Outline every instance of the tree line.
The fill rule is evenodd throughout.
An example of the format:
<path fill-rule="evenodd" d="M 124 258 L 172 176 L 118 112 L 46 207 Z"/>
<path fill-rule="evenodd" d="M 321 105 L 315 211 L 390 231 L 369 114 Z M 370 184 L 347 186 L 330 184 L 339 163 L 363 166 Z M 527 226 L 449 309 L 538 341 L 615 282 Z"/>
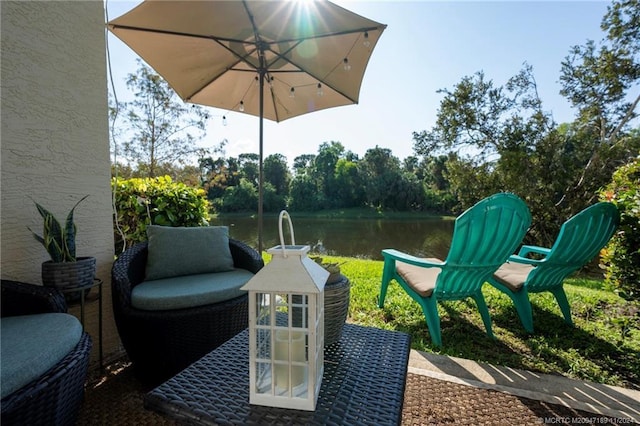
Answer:
<path fill-rule="evenodd" d="M 387 148 L 376 147 L 368 150 L 362 158 L 345 148 L 339 141 L 323 142 L 315 154 L 307 154 L 296 157 L 293 161 L 293 169 L 289 170 L 287 158 L 279 153 L 265 157 L 263 164 L 264 182 L 264 211 L 275 212 L 285 208 L 295 211 L 312 211 L 343 208 L 366 207 L 381 210 L 410 211 L 424 211 L 450 213 L 453 207 L 452 198 L 448 205 L 443 202 L 447 197 L 444 191 L 432 190 L 430 164 L 425 169 L 414 167 L 420 161 L 415 157 L 411 157 L 402 162 Z M 217 211 L 222 212 L 256 211 L 258 201 L 259 157 L 255 154 L 243 154 L 237 157 L 209 157 L 201 160 L 201 183 Z"/>

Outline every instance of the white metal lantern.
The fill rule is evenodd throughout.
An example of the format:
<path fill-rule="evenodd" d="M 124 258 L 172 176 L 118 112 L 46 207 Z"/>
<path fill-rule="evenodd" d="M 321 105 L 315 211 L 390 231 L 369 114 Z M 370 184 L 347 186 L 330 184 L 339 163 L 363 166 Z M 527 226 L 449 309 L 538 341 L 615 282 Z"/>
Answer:
<path fill-rule="evenodd" d="M 249 301 L 249 324 L 250 404 L 314 411 L 323 376 L 324 334 L 324 288 L 329 272 L 308 257 L 309 246 L 296 245 L 291 220 L 287 212 L 282 210 L 279 219 L 279 226 L 281 245 L 266 250 L 272 255 L 272 260 L 241 288 L 248 291 Z M 292 245 L 284 245 L 282 223 L 285 216 L 289 223 Z"/>

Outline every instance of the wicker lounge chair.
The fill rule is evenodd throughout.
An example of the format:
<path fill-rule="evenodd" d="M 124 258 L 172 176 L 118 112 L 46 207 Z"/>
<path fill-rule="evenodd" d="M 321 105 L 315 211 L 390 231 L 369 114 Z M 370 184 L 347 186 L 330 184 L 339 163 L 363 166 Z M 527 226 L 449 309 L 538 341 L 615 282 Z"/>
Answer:
<path fill-rule="evenodd" d="M 188 308 L 156 311 L 136 309 L 132 304 L 132 289 L 144 281 L 148 250 L 148 244 L 144 242 L 132 247 L 121 254 L 112 266 L 112 292 L 114 315 L 118 331 L 124 347 L 132 363 L 137 376 L 149 384 L 158 383 L 174 375 L 246 328 L 248 324 L 248 295 L 244 295 L 218 303 Z M 245 269 L 253 273 L 258 272 L 264 265 L 259 253 L 240 241 L 229 239 L 229 245 L 235 268 Z"/>
<path fill-rule="evenodd" d="M 91 337 L 83 331 L 80 339 L 75 348 L 44 374 L 5 397 L 1 401 L 1 425 L 74 425 L 84 396 L 84 386 L 86 378 L 91 348 Z M 52 288 L 6 280 L 2 280 L 2 318 L 49 313 L 65 313 L 67 309 L 64 295 L 56 289 Z"/>

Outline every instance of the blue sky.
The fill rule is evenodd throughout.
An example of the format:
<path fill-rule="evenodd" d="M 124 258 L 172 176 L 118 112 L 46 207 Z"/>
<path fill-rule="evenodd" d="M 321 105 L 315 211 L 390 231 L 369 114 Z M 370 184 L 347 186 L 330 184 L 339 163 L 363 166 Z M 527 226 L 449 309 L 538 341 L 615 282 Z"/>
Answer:
<path fill-rule="evenodd" d="M 551 113 L 557 122 L 572 121 L 574 114 L 566 100 L 558 94 L 561 62 L 568 54 L 571 46 L 584 44 L 589 39 L 599 41 L 605 35 L 600 29 L 600 23 L 610 2 L 600 1 L 388 1 L 335 1 L 335 3 L 369 18 L 388 25 L 373 53 L 362 83 L 359 104 L 325 110 L 301 116 L 278 123 L 264 120 L 264 156 L 276 153 L 285 154 L 290 164 L 297 155 L 315 153 L 322 142 L 339 141 L 348 149 L 362 157 L 368 149 L 377 146 L 391 149 L 394 155 L 402 159 L 413 154 L 412 132 L 431 129 L 443 95 L 435 92 L 439 89 L 450 89 L 464 77 L 481 71 L 498 86 L 504 85 L 508 79 L 518 73 L 525 61 L 532 66 L 544 108 Z M 206 137 L 200 144 L 211 148 L 225 138 L 229 141 L 225 152 L 229 156 L 258 151 L 258 117 L 210 108 L 211 116 Z M 136 71 L 135 53 L 110 33 L 108 39 L 115 91 L 120 101 L 130 98 L 124 83 L 126 75 Z M 108 0 L 107 7 L 109 20 L 119 16 L 140 3 Z M 222 125 L 222 115 L 227 116 L 227 126 Z"/>

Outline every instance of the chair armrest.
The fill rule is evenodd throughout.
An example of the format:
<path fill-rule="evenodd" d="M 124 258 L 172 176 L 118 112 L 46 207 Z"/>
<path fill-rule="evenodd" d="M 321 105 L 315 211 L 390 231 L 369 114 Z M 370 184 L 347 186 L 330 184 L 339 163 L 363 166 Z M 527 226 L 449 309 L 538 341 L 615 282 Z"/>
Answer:
<path fill-rule="evenodd" d="M 8 280 L 1 280 L 1 316 L 3 317 L 44 313 L 54 312 L 67 313 L 67 305 L 63 293 L 56 288 L 43 286 Z"/>
<path fill-rule="evenodd" d="M 147 242 L 142 242 L 134 245 L 120 254 L 113 264 L 111 273 L 112 283 L 112 295 L 114 302 L 118 300 L 117 306 L 128 307 L 131 305 L 131 292 L 134 286 L 144 281 L 146 267 L 147 253 Z"/>
<path fill-rule="evenodd" d="M 510 262 L 533 265 L 537 265 L 543 262 L 545 259 L 538 260 L 520 256 L 521 255 L 511 255 L 508 259 L 507 261 Z"/>
<path fill-rule="evenodd" d="M 234 263 L 234 267 L 247 270 L 255 274 L 264 266 L 264 262 L 259 252 L 241 241 L 229 238 L 229 245 Z"/>
<path fill-rule="evenodd" d="M 543 259 L 533 259 L 526 257 L 530 254 L 538 254 L 542 255 L 546 257 L 551 251 L 551 249 L 543 247 L 537 246 L 527 245 L 523 245 L 519 251 L 517 255 L 510 256 L 509 260 L 520 263 L 531 264 L 536 264 L 540 263 Z"/>
<path fill-rule="evenodd" d="M 404 253 L 394 249 L 382 249 L 382 254 L 385 260 L 390 259 L 397 260 L 409 264 L 425 267 L 442 267 L 446 265 L 446 261 L 434 261 L 433 259 L 429 259 L 421 258 Z"/>
<path fill-rule="evenodd" d="M 541 254 L 546 256 L 550 253 L 551 249 L 543 247 L 537 246 L 527 245 L 523 245 L 520 250 L 518 254 L 518 256 L 523 257 L 527 257 L 528 254 L 532 253 Z"/>
<path fill-rule="evenodd" d="M 508 260 L 510 262 L 533 265 L 537 265 L 545 261 L 545 259 L 535 259 L 529 258 L 526 256 L 532 253 L 536 254 L 540 254 L 546 256 L 550 253 L 550 249 L 538 246 L 527 245 L 523 245 L 519 251 L 517 255 L 511 255 Z"/>

